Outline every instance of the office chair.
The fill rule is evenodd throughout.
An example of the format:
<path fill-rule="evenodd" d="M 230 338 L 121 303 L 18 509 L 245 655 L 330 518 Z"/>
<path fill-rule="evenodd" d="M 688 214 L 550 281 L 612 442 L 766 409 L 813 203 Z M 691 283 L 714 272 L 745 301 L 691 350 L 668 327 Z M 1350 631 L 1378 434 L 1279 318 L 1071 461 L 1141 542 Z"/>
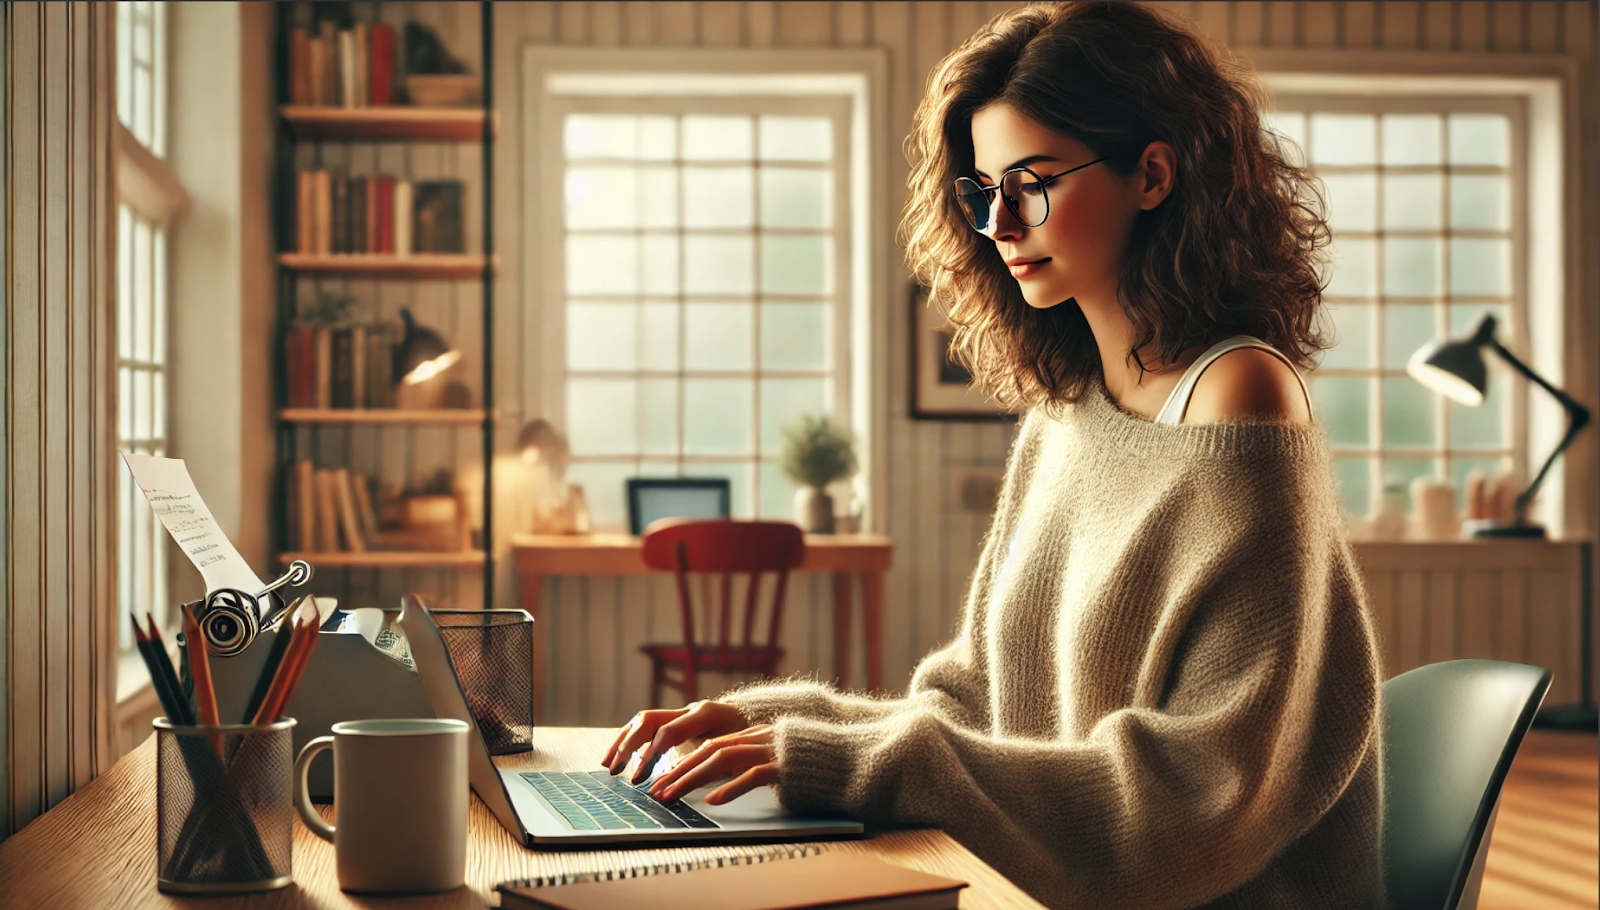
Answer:
<path fill-rule="evenodd" d="M 675 571 L 682 629 L 682 643 L 648 643 L 640 648 L 652 661 L 650 706 L 657 706 L 663 686 L 681 690 L 685 703 L 698 699 L 697 678 L 698 671 L 757 672 L 773 677 L 784 652 L 778 644 L 788 573 L 800 563 L 805 547 L 803 533 L 797 525 L 786 522 L 715 519 L 660 519 L 645 529 L 642 544 L 644 562 L 653 569 Z M 710 585 L 702 584 L 703 641 L 696 641 L 696 613 L 688 578 L 690 572 L 721 574 L 720 599 L 711 597 Z M 762 574 L 770 572 L 776 575 L 765 645 L 753 643 Z M 735 574 L 747 574 L 749 581 L 745 599 L 742 645 L 731 645 L 732 579 Z M 713 623 L 717 633 L 716 644 L 709 643 Z M 675 667 L 681 675 L 674 680 L 667 671 Z"/>
<path fill-rule="evenodd" d="M 1504 778 L 1552 681 L 1549 668 L 1493 660 L 1459 659 L 1419 667 L 1383 682 L 1380 699 L 1384 719 L 1385 779 L 1384 857 L 1388 910 L 1475 910 Z"/>

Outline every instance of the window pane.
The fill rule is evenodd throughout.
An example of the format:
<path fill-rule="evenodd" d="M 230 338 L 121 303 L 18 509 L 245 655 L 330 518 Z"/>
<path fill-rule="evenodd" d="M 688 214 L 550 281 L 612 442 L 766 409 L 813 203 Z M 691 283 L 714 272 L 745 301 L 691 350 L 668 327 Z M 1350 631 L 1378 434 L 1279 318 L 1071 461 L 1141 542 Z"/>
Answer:
<path fill-rule="evenodd" d="M 157 371 L 151 374 L 151 389 L 150 408 L 152 413 L 150 438 L 157 440 L 163 440 L 167 437 L 166 412 L 166 393 L 164 379 L 164 372 Z"/>
<path fill-rule="evenodd" d="M 683 171 L 684 189 L 684 201 L 683 224 L 690 228 L 740 228 L 753 226 L 753 191 L 754 172 L 752 168 L 725 168 L 684 167 Z"/>
<path fill-rule="evenodd" d="M 652 379 L 640 381 L 642 428 L 641 451 L 646 454 L 660 454 L 675 455 L 678 451 L 677 429 L 678 423 L 678 381 L 673 379 Z"/>
<path fill-rule="evenodd" d="M 118 356 L 127 359 L 133 358 L 134 299 L 132 245 L 133 239 L 132 212 L 125 203 L 119 206 L 118 234 L 117 238 Z"/>
<path fill-rule="evenodd" d="M 133 68 L 134 122 L 127 125 L 130 131 L 139 142 L 147 147 L 152 146 L 153 128 L 153 117 L 151 106 L 153 95 L 153 81 L 151 72 L 146 66 L 137 66 Z"/>
<path fill-rule="evenodd" d="M 677 157 L 678 136 L 677 117 L 669 115 L 647 115 L 639 117 L 639 142 L 638 157 L 643 160 L 673 160 Z"/>
<path fill-rule="evenodd" d="M 1320 366 L 1330 368 L 1370 368 L 1374 362 L 1372 325 L 1374 307 L 1369 304 L 1327 304 L 1326 308 L 1331 325 L 1330 339 L 1334 342 L 1334 346 L 1326 351 Z"/>
<path fill-rule="evenodd" d="M 776 461 L 764 461 L 759 464 L 758 471 L 760 490 L 760 510 L 757 517 L 772 520 L 796 520 L 794 505 L 795 485 L 781 470 Z"/>
<path fill-rule="evenodd" d="M 133 258 L 134 305 L 133 320 L 133 358 L 144 361 L 150 360 L 152 353 L 152 335 L 151 314 L 153 305 L 152 298 L 151 239 L 150 221 L 134 216 L 134 225 L 132 254 Z"/>
<path fill-rule="evenodd" d="M 753 239 L 747 236 L 721 236 L 685 235 L 684 240 L 685 274 L 684 289 L 687 293 L 716 293 L 749 294 L 754 290 L 753 265 Z"/>
<path fill-rule="evenodd" d="M 682 118 L 682 157 L 686 160 L 747 160 L 753 157 L 752 118 L 744 116 L 721 116 L 687 115 Z"/>
<path fill-rule="evenodd" d="M 566 285 L 568 293 L 590 295 L 621 294 L 636 294 L 639 289 L 639 245 L 634 235 L 569 235 L 566 239 Z"/>
<path fill-rule="evenodd" d="M 1389 305 L 1384 310 L 1384 338 L 1385 350 L 1384 367 L 1390 369 L 1403 369 L 1413 354 L 1424 345 L 1437 339 L 1437 312 L 1435 306 Z"/>
<path fill-rule="evenodd" d="M 569 370 L 637 370 L 639 345 L 638 328 L 639 308 L 631 303 L 573 303 L 567 305 L 567 365 Z"/>
<path fill-rule="evenodd" d="M 1516 337 L 1515 329 L 1511 323 L 1507 307 L 1503 305 L 1455 304 L 1450 306 L 1450 338 L 1464 338 L 1473 333 L 1485 315 L 1493 315 L 1496 321 L 1495 335 L 1504 344 Z"/>
<path fill-rule="evenodd" d="M 1333 467 L 1341 498 L 1347 516 L 1359 518 L 1367 517 L 1371 510 L 1371 459 L 1366 457 L 1335 457 L 1333 461 Z"/>
<path fill-rule="evenodd" d="M 1384 410 L 1383 421 L 1383 446 L 1413 448 L 1437 446 L 1438 437 L 1435 422 L 1435 394 L 1408 375 L 1383 377 Z"/>
<path fill-rule="evenodd" d="M 1376 229 L 1376 198 L 1377 182 L 1375 174 L 1330 174 L 1322 177 L 1328 202 L 1328 224 L 1335 230 L 1371 231 Z"/>
<path fill-rule="evenodd" d="M 1488 365 L 1488 382 L 1484 400 L 1478 407 L 1470 407 L 1447 400 L 1450 447 L 1468 449 L 1494 449 L 1508 445 L 1505 425 L 1509 416 L 1507 389 L 1511 376 L 1508 369 L 1497 362 Z"/>
<path fill-rule="evenodd" d="M 824 415 L 829 413 L 829 382 L 821 378 L 763 379 L 761 385 L 761 453 L 765 455 L 777 455 L 783 443 L 784 430 L 802 415 Z"/>
<path fill-rule="evenodd" d="M 638 473 L 632 463 L 580 462 L 569 464 L 566 480 L 581 485 L 590 514 L 592 526 L 597 530 L 625 530 L 627 526 L 627 513 L 625 492 L 626 480 Z"/>
<path fill-rule="evenodd" d="M 1370 435 L 1368 429 L 1368 411 L 1370 404 L 1369 379 L 1340 377 L 1313 377 L 1309 382 L 1314 406 L 1327 429 L 1332 445 L 1342 447 L 1366 447 L 1370 445 Z"/>
<path fill-rule="evenodd" d="M 829 317 L 831 306 L 824 304 L 765 303 L 761 311 L 761 368 L 776 370 L 792 370 L 827 369 L 829 361 L 828 355 L 831 321 Z"/>
<path fill-rule="evenodd" d="M 1439 476 L 1437 461 L 1431 457 L 1388 456 L 1381 461 L 1384 488 L 1398 487 L 1405 492 L 1407 504 L 1407 515 L 1415 515 L 1415 503 L 1411 494 L 1411 482 L 1417 478 L 1435 478 Z"/>
<path fill-rule="evenodd" d="M 134 421 L 135 409 L 133 399 L 133 390 L 132 369 L 122 366 L 118 371 L 118 394 L 119 398 L 118 417 L 118 434 L 119 440 L 134 439 Z"/>
<path fill-rule="evenodd" d="M 1510 182 L 1505 177 L 1491 176 L 1457 175 L 1450 178 L 1450 222 L 1453 229 L 1510 230 Z"/>
<path fill-rule="evenodd" d="M 640 191 L 637 172 L 630 167 L 572 167 L 567 170 L 565 184 L 565 224 L 568 229 L 584 229 L 607 228 L 632 229 L 639 226 Z"/>
<path fill-rule="evenodd" d="M 754 517 L 751 502 L 751 491 L 754 481 L 754 465 L 750 463 L 723 463 L 684 461 L 681 476 L 699 478 L 727 478 L 730 482 L 730 510 L 734 519 L 749 519 Z"/>
<path fill-rule="evenodd" d="M 563 136 L 565 153 L 568 158 L 597 157 L 634 158 L 639 144 L 638 118 L 631 115 L 575 114 L 566 116 Z"/>
<path fill-rule="evenodd" d="M 117 46 L 116 69 L 117 91 L 117 109 L 118 117 L 125 126 L 131 123 L 133 117 L 132 104 L 132 18 L 130 5 L 126 3 L 116 3 L 116 34 Z"/>
<path fill-rule="evenodd" d="M 1452 238 L 1450 242 L 1450 290 L 1453 295 L 1510 295 L 1511 245 L 1509 240 L 1463 238 Z"/>
<path fill-rule="evenodd" d="M 694 455 L 747 455 L 753 452 L 753 383 L 747 379 L 685 379 L 684 384 L 684 453 Z"/>
<path fill-rule="evenodd" d="M 1420 238 L 1391 237 L 1384 240 L 1384 291 L 1386 295 L 1429 297 L 1438 296 L 1441 291 L 1442 246 L 1438 238 Z"/>
<path fill-rule="evenodd" d="M 763 160 L 826 161 L 832 158 L 832 124 L 830 119 L 819 117 L 761 116 L 759 120 L 760 155 Z"/>
<path fill-rule="evenodd" d="M 1324 268 L 1331 269 L 1331 278 L 1325 292 L 1329 296 L 1376 297 L 1376 242 L 1369 239 L 1341 239 L 1336 234 L 1329 248 L 1330 260 Z"/>
<path fill-rule="evenodd" d="M 1439 230 L 1442 226 L 1442 176 L 1438 174 L 1393 174 L 1384 177 L 1383 225 L 1386 230 Z"/>
<path fill-rule="evenodd" d="M 1505 116 L 1492 114 L 1452 114 L 1449 119 L 1449 160 L 1451 165 L 1478 165 L 1509 166 L 1509 121 Z"/>
<path fill-rule="evenodd" d="M 167 282 L 166 231 L 164 227 L 157 226 L 152 229 L 152 276 L 153 297 L 150 317 L 152 337 L 151 361 L 158 364 L 164 364 L 166 359 L 166 327 L 168 286 Z"/>
<path fill-rule="evenodd" d="M 1313 165 L 1366 165 L 1375 163 L 1376 141 L 1376 119 L 1373 115 L 1313 113 L 1311 117 L 1311 161 Z"/>
<path fill-rule="evenodd" d="M 567 384 L 566 419 L 571 450 L 575 456 L 596 455 L 633 454 L 639 450 L 639 443 L 636 381 L 624 379 L 595 379 L 569 378 Z"/>
<path fill-rule="evenodd" d="M 1277 143 L 1282 156 L 1293 165 L 1304 166 L 1305 162 L 1304 152 L 1306 147 L 1306 118 L 1304 114 L 1296 112 L 1265 111 L 1262 118 L 1264 127 L 1272 133 L 1281 134 L 1281 139 L 1269 135 L 1269 140 Z"/>
<path fill-rule="evenodd" d="M 753 334 L 753 308 L 752 304 L 720 303 L 686 303 L 685 308 L 685 370 L 749 371 L 754 369 Z"/>
<path fill-rule="evenodd" d="M 647 370 L 676 370 L 679 366 L 679 329 L 680 309 L 676 303 L 645 303 L 641 309 L 641 327 L 640 368 Z"/>
<path fill-rule="evenodd" d="M 780 228 L 826 228 L 831 226 L 833 193 L 831 174 L 827 171 L 811 169 L 807 170 L 771 167 L 762 169 L 760 173 L 761 191 L 760 206 L 762 226 Z"/>
<path fill-rule="evenodd" d="M 800 237 L 763 235 L 761 239 L 762 255 L 762 274 L 761 285 L 763 293 L 815 294 L 826 293 L 831 287 L 827 238 L 822 236 L 804 236 Z"/>
<path fill-rule="evenodd" d="M 1382 117 L 1382 162 L 1387 165 L 1434 165 L 1442 163 L 1442 119 L 1439 115 L 1423 114 L 1395 114 Z"/>
<path fill-rule="evenodd" d="M 680 262 L 679 237 L 675 234 L 647 234 L 642 237 L 643 260 L 641 264 L 643 293 L 654 295 L 671 295 L 679 292 L 679 268 Z"/>
<path fill-rule="evenodd" d="M 676 169 L 669 166 L 649 166 L 638 168 L 640 193 L 639 199 L 640 225 L 646 228 L 671 228 L 679 225 L 679 181 Z"/>

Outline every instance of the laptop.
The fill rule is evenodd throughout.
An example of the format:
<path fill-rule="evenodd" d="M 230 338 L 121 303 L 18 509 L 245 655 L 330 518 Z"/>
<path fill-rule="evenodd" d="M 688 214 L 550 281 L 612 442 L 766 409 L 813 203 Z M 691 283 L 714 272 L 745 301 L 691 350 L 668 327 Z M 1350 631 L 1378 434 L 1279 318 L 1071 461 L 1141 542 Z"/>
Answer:
<path fill-rule="evenodd" d="M 595 756 L 595 770 L 564 772 L 530 772 L 496 768 L 471 713 L 442 636 L 432 616 L 417 598 L 406 595 L 399 620 L 435 716 L 460 719 L 468 725 L 468 766 L 472 788 L 504 827 L 526 845 L 583 846 L 605 844 L 649 844 L 706 841 L 808 839 L 823 836 L 862 834 L 863 824 L 847 818 L 794 815 L 781 807 L 772 786 L 758 787 L 723 805 L 710 805 L 703 799 L 716 785 L 708 785 L 669 803 L 658 802 L 646 792 L 653 779 L 670 769 L 666 755 L 639 786 L 630 785 L 631 774 L 610 775 Z"/>

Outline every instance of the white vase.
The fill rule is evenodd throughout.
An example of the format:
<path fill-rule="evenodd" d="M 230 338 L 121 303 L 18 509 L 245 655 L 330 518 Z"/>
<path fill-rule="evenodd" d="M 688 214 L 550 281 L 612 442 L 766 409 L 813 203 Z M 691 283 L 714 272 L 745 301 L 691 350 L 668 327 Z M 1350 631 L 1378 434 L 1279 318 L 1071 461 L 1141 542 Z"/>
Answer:
<path fill-rule="evenodd" d="M 834 525 L 833 502 L 831 496 L 824 491 L 815 487 L 803 486 L 796 490 L 794 502 L 796 523 L 807 533 L 833 533 Z"/>

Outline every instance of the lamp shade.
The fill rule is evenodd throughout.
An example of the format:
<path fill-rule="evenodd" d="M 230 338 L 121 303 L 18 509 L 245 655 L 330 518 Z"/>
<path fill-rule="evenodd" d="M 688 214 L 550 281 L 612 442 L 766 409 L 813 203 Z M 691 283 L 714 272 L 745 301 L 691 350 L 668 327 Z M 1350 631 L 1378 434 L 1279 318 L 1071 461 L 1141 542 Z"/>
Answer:
<path fill-rule="evenodd" d="M 1427 387 L 1465 405 L 1474 407 L 1482 404 L 1487 391 L 1488 375 L 1482 348 L 1493 339 L 1495 321 L 1492 315 L 1485 315 L 1469 338 L 1429 342 L 1415 352 L 1407 363 L 1407 373 Z"/>
<path fill-rule="evenodd" d="M 434 330 L 417 325 L 409 309 L 402 308 L 400 312 L 404 327 L 404 333 L 394 361 L 394 381 L 416 384 L 426 381 L 442 372 L 460 359 L 460 352 L 448 343 Z"/>

